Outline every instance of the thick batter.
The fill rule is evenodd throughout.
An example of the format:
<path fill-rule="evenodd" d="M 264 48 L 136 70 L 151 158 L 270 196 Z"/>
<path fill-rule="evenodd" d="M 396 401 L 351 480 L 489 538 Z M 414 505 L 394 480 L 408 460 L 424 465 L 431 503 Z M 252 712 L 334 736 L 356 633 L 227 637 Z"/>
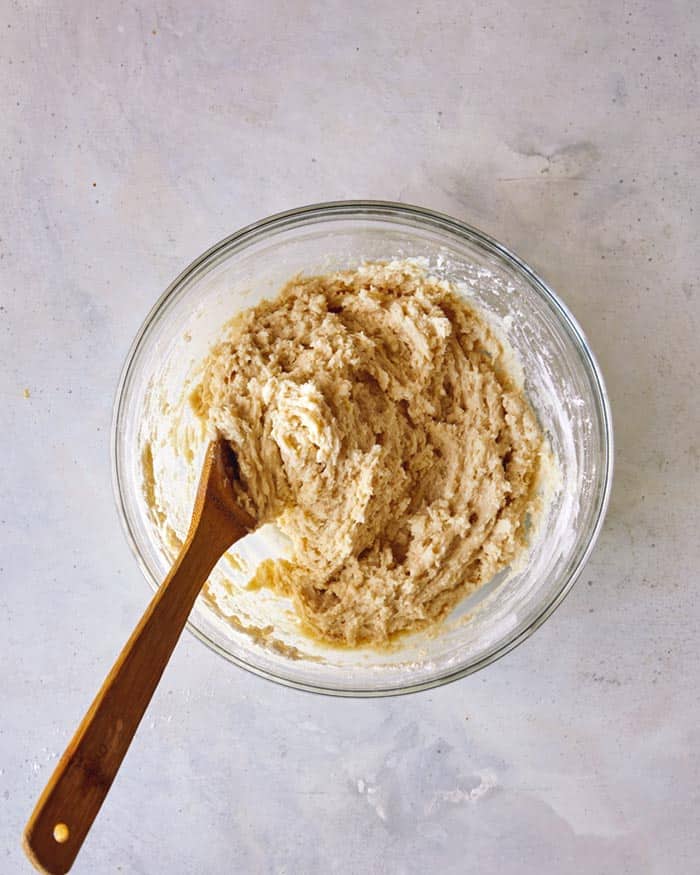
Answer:
<path fill-rule="evenodd" d="M 365 265 L 354 271 L 291 280 L 277 298 L 245 312 L 230 325 L 227 338 L 213 350 L 195 400 L 202 415 L 231 442 L 240 462 L 241 482 L 238 499 L 260 522 L 275 521 L 293 542 L 293 557 L 262 568 L 257 579 L 290 594 L 306 627 L 325 640 L 351 645 L 384 643 L 394 634 L 423 627 L 444 617 L 457 602 L 512 561 L 525 542 L 525 519 L 534 510 L 543 445 L 542 433 L 508 366 L 509 354 L 483 316 L 458 297 L 448 283 L 429 277 L 416 262 Z"/>

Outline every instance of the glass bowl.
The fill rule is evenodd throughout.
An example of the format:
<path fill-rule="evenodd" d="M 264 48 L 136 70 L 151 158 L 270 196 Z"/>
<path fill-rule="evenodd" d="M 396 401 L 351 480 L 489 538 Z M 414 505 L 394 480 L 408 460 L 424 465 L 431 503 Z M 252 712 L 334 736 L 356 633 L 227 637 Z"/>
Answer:
<path fill-rule="evenodd" d="M 113 424 L 113 470 L 116 500 L 128 540 L 148 581 L 155 589 L 168 571 L 186 528 L 199 470 L 198 452 L 179 451 L 177 436 L 184 431 L 196 443 L 196 427 L 188 419 L 182 392 L 228 318 L 276 292 L 290 276 L 357 266 L 360 261 L 413 257 L 425 259 L 431 273 L 451 280 L 492 319 L 511 344 L 522 366 L 524 387 L 557 460 L 558 480 L 525 558 L 469 597 L 436 629 L 403 636 L 388 650 L 334 648 L 305 638 L 298 630 L 288 602 L 266 591 L 251 592 L 245 587 L 252 565 L 282 548 L 270 532 L 248 537 L 240 548 L 242 558 L 224 557 L 212 576 L 210 593 L 199 598 L 189 621 L 190 630 L 220 655 L 247 670 L 289 686 L 336 695 L 372 696 L 404 693 L 432 687 L 476 671 L 508 652 L 537 629 L 562 601 L 580 573 L 601 528 L 610 491 L 612 470 L 612 431 L 609 405 L 601 374 L 583 334 L 567 307 L 525 263 L 498 242 L 461 222 L 426 209 L 390 202 L 348 201 L 307 206 L 264 219 L 233 234 L 199 257 L 172 283 L 149 313 L 129 352 L 117 391 Z M 149 507 L 148 486 L 144 486 L 144 463 L 154 464 L 144 447 L 166 445 L 165 435 L 176 436 L 158 464 L 169 471 L 157 488 L 181 491 L 179 510 L 165 535 Z"/>

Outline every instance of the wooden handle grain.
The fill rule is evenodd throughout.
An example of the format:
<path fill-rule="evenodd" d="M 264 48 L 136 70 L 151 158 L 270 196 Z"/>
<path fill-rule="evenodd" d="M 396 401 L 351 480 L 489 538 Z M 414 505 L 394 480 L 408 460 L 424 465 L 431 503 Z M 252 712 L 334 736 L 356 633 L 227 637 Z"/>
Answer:
<path fill-rule="evenodd" d="M 176 563 L 155 596 L 126 644 L 58 764 L 25 829 L 23 842 L 26 853 L 40 871 L 58 875 L 68 872 L 106 796 L 186 622 L 200 589 L 223 552 L 249 530 L 242 524 L 232 527 L 230 511 L 215 500 L 204 504 Z"/>

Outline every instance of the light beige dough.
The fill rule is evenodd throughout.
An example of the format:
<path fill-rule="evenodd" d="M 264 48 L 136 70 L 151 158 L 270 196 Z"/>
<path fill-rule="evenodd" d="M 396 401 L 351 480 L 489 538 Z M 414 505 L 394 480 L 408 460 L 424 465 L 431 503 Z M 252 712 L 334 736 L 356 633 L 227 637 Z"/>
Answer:
<path fill-rule="evenodd" d="M 276 522 L 292 541 L 292 558 L 263 564 L 256 581 L 290 595 L 306 629 L 327 641 L 347 645 L 384 644 L 394 635 L 436 623 L 467 595 L 511 562 L 526 544 L 526 519 L 534 513 L 544 442 L 538 425 L 509 364 L 512 356 L 484 317 L 457 295 L 448 283 L 429 277 L 418 263 L 367 264 L 353 271 L 292 279 L 276 298 L 243 313 L 229 325 L 226 337 L 212 352 L 192 404 L 230 442 L 239 459 L 241 478 L 238 499 L 260 522 Z"/>

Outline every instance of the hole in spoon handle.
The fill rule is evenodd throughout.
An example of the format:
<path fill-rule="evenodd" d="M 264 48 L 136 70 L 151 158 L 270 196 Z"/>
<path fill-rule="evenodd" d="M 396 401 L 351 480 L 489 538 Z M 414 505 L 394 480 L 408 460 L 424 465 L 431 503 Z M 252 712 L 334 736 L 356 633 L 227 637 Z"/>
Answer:
<path fill-rule="evenodd" d="M 56 842 L 60 844 L 67 842 L 70 836 L 70 831 L 68 826 L 62 822 L 58 822 L 53 829 L 53 837 Z"/>

